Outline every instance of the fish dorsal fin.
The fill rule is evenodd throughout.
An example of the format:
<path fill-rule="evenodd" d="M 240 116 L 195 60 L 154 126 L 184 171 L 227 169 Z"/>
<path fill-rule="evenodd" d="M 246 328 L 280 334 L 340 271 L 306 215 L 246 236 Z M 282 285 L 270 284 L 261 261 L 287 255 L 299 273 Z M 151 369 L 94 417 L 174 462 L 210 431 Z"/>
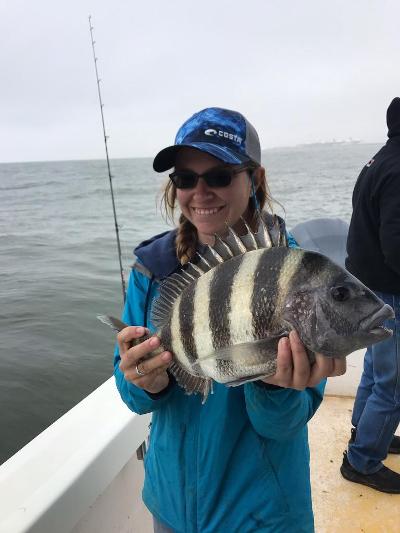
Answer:
<path fill-rule="evenodd" d="M 185 264 L 183 268 L 184 268 L 185 272 L 192 276 L 196 279 L 200 277 L 201 275 L 205 273 L 205 270 L 202 270 L 202 268 L 196 264 L 192 262 L 188 262 L 190 263 Z"/>
<path fill-rule="evenodd" d="M 216 266 L 216 261 L 213 255 L 201 254 L 197 251 L 196 258 L 197 260 L 195 265 L 205 272 L 209 271 L 210 270 L 215 266 Z"/>
<path fill-rule="evenodd" d="M 195 393 L 200 393 L 202 396 L 202 403 L 204 404 L 210 392 L 212 393 L 212 382 L 211 378 L 206 378 L 199 376 L 195 376 L 189 373 L 176 362 L 172 362 L 168 369 L 174 377 L 177 382 L 185 391 L 189 395 Z"/>
<path fill-rule="evenodd" d="M 156 327 L 160 328 L 168 322 L 174 302 L 185 288 L 191 284 L 196 278 L 184 271 L 180 271 L 173 274 L 161 283 L 160 288 L 160 295 L 154 303 L 152 307 L 152 313 L 151 320 Z"/>
<path fill-rule="evenodd" d="M 215 241 L 213 246 L 209 248 L 218 254 L 218 258 L 219 262 L 223 262 L 230 259 L 230 258 L 234 257 L 234 255 L 232 251 L 228 245 L 218 234 L 214 234 Z"/>
<path fill-rule="evenodd" d="M 160 284 L 160 297 L 153 303 L 152 316 L 152 322 L 158 328 L 167 324 L 171 315 L 173 304 L 183 291 L 202 275 L 219 265 L 235 257 L 250 251 L 287 245 L 286 241 L 285 230 L 280 226 L 278 217 L 270 216 L 268 225 L 260 215 L 257 232 L 253 232 L 246 221 L 242 218 L 241 220 L 246 230 L 246 235 L 240 236 L 229 226 L 227 226 L 227 234 L 223 236 L 215 234 L 215 244 L 204 246 L 201 253 L 197 252 L 193 260 L 182 266 L 179 271 L 173 274 Z"/>
<path fill-rule="evenodd" d="M 280 234 L 279 242 L 279 246 L 282 247 L 288 247 L 288 243 L 286 233 L 284 230 L 283 232 L 280 228 L 279 236 Z"/>
<path fill-rule="evenodd" d="M 224 253 L 223 249 L 219 249 L 219 247 L 214 245 L 213 246 L 207 245 L 201 254 L 211 265 L 216 266 L 226 261 L 227 260 L 226 253 L 227 252 Z"/>
<path fill-rule="evenodd" d="M 243 255 L 247 250 L 241 239 L 237 233 L 229 226 L 227 227 L 228 233 L 223 239 L 229 247 L 231 251 L 234 256 Z"/>
<path fill-rule="evenodd" d="M 262 218 L 263 217 L 260 217 L 260 221 L 258 229 L 254 236 L 259 248 L 269 248 L 273 247 L 273 239 L 267 225 Z"/>
<path fill-rule="evenodd" d="M 241 237 L 241 240 L 245 246 L 246 250 L 248 251 L 255 250 L 259 248 L 260 248 L 255 237 L 255 235 L 252 231 L 243 217 L 241 217 L 242 222 L 246 228 L 247 232 L 245 235 Z"/>
<path fill-rule="evenodd" d="M 281 225 L 277 216 L 274 216 L 274 221 L 273 228 L 274 234 L 275 232 L 276 244 L 274 245 L 281 247 L 287 247 L 288 245 L 285 228 Z"/>

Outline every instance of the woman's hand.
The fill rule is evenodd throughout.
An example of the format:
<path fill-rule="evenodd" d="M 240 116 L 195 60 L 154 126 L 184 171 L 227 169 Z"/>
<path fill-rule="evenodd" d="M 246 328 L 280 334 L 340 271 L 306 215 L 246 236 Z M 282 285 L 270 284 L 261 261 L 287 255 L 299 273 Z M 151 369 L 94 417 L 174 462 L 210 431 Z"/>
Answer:
<path fill-rule="evenodd" d="M 291 388 L 299 390 L 303 390 L 307 387 L 312 387 L 317 385 L 322 379 L 332 376 L 338 376 L 344 374 L 346 370 L 346 358 L 333 358 L 324 356 L 320 354 L 315 354 L 316 358 L 314 363 L 310 364 L 305 348 L 296 331 L 291 331 L 289 337 L 280 339 L 278 346 L 277 367 L 276 373 L 272 376 L 263 379 L 264 383 L 273 384 L 285 388 Z"/>
<path fill-rule="evenodd" d="M 140 344 L 132 347 L 132 341 L 150 333 L 148 329 L 140 326 L 131 326 L 123 329 L 117 336 L 117 339 L 121 360 L 119 367 L 123 373 L 126 380 L 132 383 L 138 387 L 150 393 L 156 393 L 160 392 L 168 386 L 169 381 L 169 377 L 166 371 L 172 359 L 172 353 L 165 351 L 160 353 L 148 359 L 144 360 L 149 354 L 160 346 L 160 341 L 158 337 L 154 336 L 146 340 Z"/>

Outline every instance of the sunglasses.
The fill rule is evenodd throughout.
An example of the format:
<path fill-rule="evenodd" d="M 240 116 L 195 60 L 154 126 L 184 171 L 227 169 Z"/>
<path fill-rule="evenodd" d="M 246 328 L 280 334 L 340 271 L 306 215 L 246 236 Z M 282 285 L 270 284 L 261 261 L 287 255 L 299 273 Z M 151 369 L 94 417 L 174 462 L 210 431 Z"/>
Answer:
<path fill-rule="evenodd" d="M 205 181 L 208 187 L 213 188 L 219 188 L 226 187 L 230 185 L 234 176 L 242 171 L 252 168 L 247 164 L 233 167 L 231 166 L 221 166 L 213 168 L 201 175 L 189 170 L 177 170 L 170 174 L 169 177 L 177 189 L 190 189 L 195 188 L 200 177 Z"/>

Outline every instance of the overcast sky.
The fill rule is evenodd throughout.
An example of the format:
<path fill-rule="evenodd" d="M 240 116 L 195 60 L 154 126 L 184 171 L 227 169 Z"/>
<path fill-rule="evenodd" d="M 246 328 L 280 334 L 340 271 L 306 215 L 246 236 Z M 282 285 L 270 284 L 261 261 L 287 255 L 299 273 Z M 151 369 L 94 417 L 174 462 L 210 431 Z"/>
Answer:
<path fill-rule="evenodd" d="M 0 0 L 0 161 L 19 161 L 104 158 L 104 151 L 88 20 L 91 13 L 94 28 L 106 123 L 111 157 L 131 157 L 152 156 L 161 148 L 172 143 L 177 129 L 186 118 L 203 107 L 218 106 L 240 110 L 258 130 L 263 148 L 350 137 L 373 142 L 383 142 L 386 136 L 385 111 L 391 99 L 400 94 L 400 0 L 248 0 L 244 1 L 226 0 L 95 0 Z"/>

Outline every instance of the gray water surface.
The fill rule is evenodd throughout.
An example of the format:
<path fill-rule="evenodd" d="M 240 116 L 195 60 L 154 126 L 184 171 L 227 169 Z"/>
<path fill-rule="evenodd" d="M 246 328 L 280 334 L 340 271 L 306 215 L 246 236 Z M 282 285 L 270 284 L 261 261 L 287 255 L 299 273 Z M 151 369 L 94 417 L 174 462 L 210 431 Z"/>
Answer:
<path fill-rule="evenodd" d="M 0 462 L 4 461 L 112 375 L 113 333 L 96 319 L 97 314 L 107 313 L 119 316 L 122 308 L 122 297 L 114 225 L 106 163 L 102 161 L 52 162 L 0 164 Z M 374 144 L 333 144 L 273 149 L 262 152 L 272 194 L 285 208 L 288 228 L 310 218 L 332 216 L 350 220 L 352 190 L 359 171 L 380 147 Z M 132 249 L 141 241 L 168 228 L 156 206 L 156 195 L 166 177 L 153 172 L 151 159 L 126 159 L 111 161 L 126 279 L 133 259 Z M 282 215 L 282 209 L 277 205 L 277 212 Z"/>

